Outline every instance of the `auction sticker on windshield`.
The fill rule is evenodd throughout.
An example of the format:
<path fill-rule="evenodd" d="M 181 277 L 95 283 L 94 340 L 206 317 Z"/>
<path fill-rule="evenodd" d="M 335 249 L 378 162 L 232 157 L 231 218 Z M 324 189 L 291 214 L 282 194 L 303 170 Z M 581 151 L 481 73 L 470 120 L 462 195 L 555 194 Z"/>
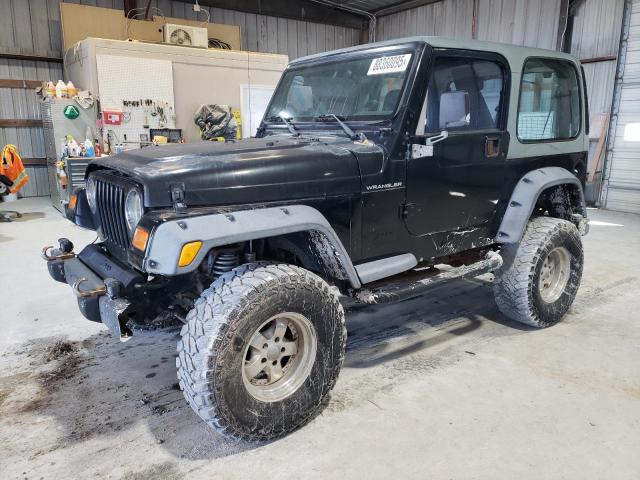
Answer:
<path fill-rule="evenodd" d="M 403 55 L 399 55 L 376 58 L 372 60 L 367 75 L 371 75 L 384 74 L 394 72 L 400 72 L 405 71 L 413 54 L 405 54 Z"/>

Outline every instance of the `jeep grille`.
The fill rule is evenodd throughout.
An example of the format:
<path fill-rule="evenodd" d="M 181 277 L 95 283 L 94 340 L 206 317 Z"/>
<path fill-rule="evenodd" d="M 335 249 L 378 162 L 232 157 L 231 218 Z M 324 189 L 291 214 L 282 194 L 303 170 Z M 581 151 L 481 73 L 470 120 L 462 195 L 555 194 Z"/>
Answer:
<path fill-rule="evenodd" d="M 125 185 L 117 182 L 118 179 L 100 175 L 96 175 L 96 199 L 97 211 L 100 221 L 100 228 L 103 239 L 105 242 L 114 244 L 121 249 L 125 250 L 129 248 L 130 244 L 130 238 L 124 215 L 125 189 Z"/>

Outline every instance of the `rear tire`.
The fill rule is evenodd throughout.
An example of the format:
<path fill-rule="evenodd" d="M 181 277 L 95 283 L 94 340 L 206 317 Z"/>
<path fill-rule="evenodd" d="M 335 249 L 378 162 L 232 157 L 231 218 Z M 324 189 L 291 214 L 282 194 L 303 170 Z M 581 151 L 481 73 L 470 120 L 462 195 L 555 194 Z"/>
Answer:
<path fill-rule="evenodd" d="M 343 309 L 336 295 L 325 281 L 314 274 L 298 267 L 281 264 L 254 263 L 240 266 L 218 278 L 201 296 L 188 316 L 179 341 L 177 363 L 179 383 L 187 400 L 197 414 L 211 426 L 225 435 L 246 440 L 267 440 L 285 435 L 306 423 L 322 410 L 336 381 L 344 359 L 346 332 Z"/>
<path fill-rule="evenodd" d="M 581 280 L 583 265 L 583 249 L 578 229 L 571 223 L 561 219 L 546 217 L 538 217 L 531 220 L 520 243 L 505 245 L 501 252 L 505 264 L 495 273 L 494 292 L 496 302 L 501 312 L 511 319 L 536 328 L 548 327 L 558 322 L 566 314 L 574 300 Z"/>

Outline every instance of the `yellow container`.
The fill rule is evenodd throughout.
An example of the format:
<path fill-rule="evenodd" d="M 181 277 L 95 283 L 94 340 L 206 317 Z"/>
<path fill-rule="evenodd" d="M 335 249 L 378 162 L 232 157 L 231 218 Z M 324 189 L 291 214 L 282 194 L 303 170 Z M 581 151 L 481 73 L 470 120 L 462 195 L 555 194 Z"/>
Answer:
<path fill-rule="evenodd" d="M 232 113 L 236 121 L 238 126 L 237 133 L 237 139 L 241 139 L 242 137 L 242 128 L 241 113 L 239 109 L 232 109 Z"/>

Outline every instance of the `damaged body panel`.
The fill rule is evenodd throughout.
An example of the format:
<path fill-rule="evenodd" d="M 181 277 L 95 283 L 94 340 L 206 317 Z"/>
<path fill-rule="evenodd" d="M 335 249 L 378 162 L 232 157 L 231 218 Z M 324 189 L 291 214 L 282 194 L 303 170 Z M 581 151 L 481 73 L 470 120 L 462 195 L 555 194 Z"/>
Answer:
<path fill-rule="evenodd" d="M 581 183 L 575 175 L 561 167 L 548 167 L 533 170 L 524 175 L 517 184 L 514 189 L 503 217 L 495 240 L 500 243 L 515 243 L 520 241 L 528 221 L 542 194 L 553 187 L 564 186 L 564 189 L 552 190 L 549 200 L 552 204 L 560 205 L 565 204 L 572 208 L 571 214 L 576 214 L 582 218 L 586 218 L 586 207 Z M 575 199 L 569 196 L 575 194 Z M 569 216 L 568 220 L 572 220 Z"/>
<path fill-rule="evenodd" d="M 143 268 L 149 273 L 165 275 L 177 275 L 191 272 L 200 265 L 207 253 L 215 247 L 300 232 L 309 232 L 312 245 L 336 279 L 349 280 L 353 288 L 360 288 L 360 281 L 347 252 L 336 233 L 323 215 L 314 208 L 303 205 L 289 205 L 285 207 L 276 207 L 242 210 L 226 213 L 204 214 L 187 218 L 179 217 L 172 220 L 167 220 L 158 225 L 148 246 Z M 196 238 L 204 243 L 198 254 L 188 266 L 178 267 L 182 245 Z"/>

